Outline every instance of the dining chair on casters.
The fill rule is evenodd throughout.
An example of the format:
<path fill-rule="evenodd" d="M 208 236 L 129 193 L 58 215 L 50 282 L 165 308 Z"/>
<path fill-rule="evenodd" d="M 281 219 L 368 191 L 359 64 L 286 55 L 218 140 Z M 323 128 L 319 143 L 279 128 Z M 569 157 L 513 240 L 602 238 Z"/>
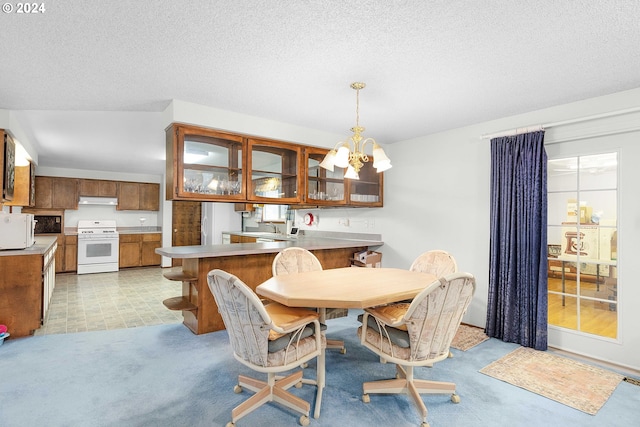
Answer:
<path fill-rule="evenodd" d="M 410 267 L 410 271 L 415 271 L 433 274 L 439 277 L 456 272 L 458 271 L 456 262 L 453 256 L 445 250 L 430 250 L 419 255 L 414 261 Z M 453 357 L 453 353 L 449 352 L 449 357 Z"/>
<path fill-rule="evenodd" d="M 207 280 L 228 334 L 235 359 L 255 371 L 267 374 L 267 382 L 242 375 L 238 375 L 238 384 L 233 388 L 236 393 L 241 393 L 243 387 L 256 393 L 232 410 L 232 420 L 225 427 L 234 427 L 237 421 L 265 403 L 274 401 L 300 413 L 299 423 L 303 426 L 309 425 L 310 403 L 291 393 L 288 389 L 293 386 L 300 387 L 303 383 L 317 385 L 316 408 L 320 406 L 324 381 L 324 368 L 322 359 L 318 358 L 316 380 L 304 379 L 302 371 L 298 370 L 284 377 L 275 374 L 291 370 L 319 356 L 324 344 L 324 338 L 316 311 L 302 308 L 290 308 L 277 303 L 271 303 L 264 305 L 255 292 L 235 276 L 221 270 L 213 270 L 208 273 Z"/>
<path fill-rule="evenodd" d="M 475 279 L 473 275 L 459 272 L 441 277 L 422 290 L 412 301 L 408 307 L 403 303 L 365 309 L 362 319 L 362 325 L 358 330 L 361 344 L 389 363 L 396 363 L 396 378 L 363 383 L 363 402 L 370 403 L 370 394 L 407 394 L 412 398 L 422 418 L 421 427 L 430 427 L 426 420 L 428 410 L 419 394 L 451 394 L 451 401 L 459 404 L 460 398 L 456 393 L 456 384 L 448 382 L 439 382 L 414 378 L 414 367 L 430 366 L 447 358 L 452 341 L 475 292 Z"/>
<path fill-rule="evenodd" d="M 457 264 L 453 256 L 444 250 L 432 250 L 423 253 L 416 258 L 410 267 L 410 271 L 416 271 L 433 274 L 439 277 L 456 272 L 457 272 Z"/>
<path fill-rule="evenodd" d="M 288 274 L 322 270 L 323 268 L 320 262 L 314 254 L 304 248 L 296 247 L 290 247 L 283 250 L 276 255 L 272 264 L 272 274 L 275 276 Z M 325 318 L 334 318 L 346 316 L 348 312 L 346 309 L 334 308 L 327 308 L 325 311 Z M 342 340 L 338 340 L 327 338 L 327 348 L 339 349 L 342 354 L 346 354 L 346 349 Z"/>

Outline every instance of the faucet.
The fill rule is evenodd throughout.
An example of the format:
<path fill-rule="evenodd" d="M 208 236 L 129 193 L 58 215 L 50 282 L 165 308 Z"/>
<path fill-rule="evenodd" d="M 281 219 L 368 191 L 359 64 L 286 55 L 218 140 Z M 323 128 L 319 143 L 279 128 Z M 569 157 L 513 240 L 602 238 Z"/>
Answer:
<path fill-rule="evenodd" d="M 278 234 L 278 229 L 276 225 L 274 223 L 270 222 L 268 223 L 267 224 L 267 225 L 272 226 L 274 230 L 273 231 L 274 234 Z"/>

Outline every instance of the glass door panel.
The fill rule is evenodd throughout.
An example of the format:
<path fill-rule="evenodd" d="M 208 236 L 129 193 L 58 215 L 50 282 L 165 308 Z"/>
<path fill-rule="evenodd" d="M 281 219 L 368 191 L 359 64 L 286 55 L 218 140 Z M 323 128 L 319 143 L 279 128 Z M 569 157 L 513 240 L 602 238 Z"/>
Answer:
<path fill-rule="evenodd" d="M 616 339 L 617 331 L 617 153 L 604 154 L 549 160 L 548 169 L 548 223 L 547 238 L 549 245 L 548 258 L 549 324 L 582 332 Z"/>
<path fill-rule="evenodd" d="M 383 177 L 383 173 L 378 173 L 373 166 L 373 157 L 369 155 L 369 162 L 365 163 L 360 170 L 358 180 L 349 179 L 349 203 L 353 205 L 376 206 L 382 206 L 383 202 L 382 188 Z"/>
<path fill-rule="evenodd" d="M 324 169 L 319 166 L 328 151 L 329 150 L 310 148 L 305 150 L 305 160 L 307 168 L 306 185 L 306 202 L 321 205 L 343 205 L 347 203 L 346 194 L 346 183 L 344 177 L 345 170 L 342 168 L 334 167 L 334 172 Z"/>
<path fill-rule="evenodd" d="M 299 202 L 301 198 L 298 191 L 301 186 L 302 179 L 299 173 L 299 168 L 301 164 L 301 148 L 292 144 L 255 140 L 249 140 L 249 160 L 250 164 L 249 189 L 249 199 L 257 201 L 270 201 L 282 203 L 292 203 Z"/>

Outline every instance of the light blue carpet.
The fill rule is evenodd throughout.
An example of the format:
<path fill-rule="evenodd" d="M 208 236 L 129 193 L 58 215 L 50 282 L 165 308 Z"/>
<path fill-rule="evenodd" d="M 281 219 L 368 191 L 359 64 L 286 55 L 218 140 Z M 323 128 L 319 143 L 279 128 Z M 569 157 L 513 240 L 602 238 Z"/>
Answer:
<path fill-rule="evenodd" d="M 246 398 L 249 392 L 236 395 L 232 390 L 238 373 L 254 374 L 231 357 L 226 331 L 197 336 L 180 324 L 107 331 L 33 337 L 7 340 L 0 348 L 0 427 L 43 426 L 224 426 L 230 419 L 231 408 Z M 418 368 L 416 377 L 456 382 L 461 404 L 452 404 L 447 395 L 425 396 L 424 400 L 429 410 L 428 420 L 432 427 L 469 426 L 637 426 L 640 403 L 640 387 L 622 381 L 598 415 L 592 416 L 479 373 L 480 369 L 518 347 L 491 338 L 466 352 L 453 349 L 454 357 L 429 368 Z M 361 401 L 361 385 L 363 381 L 393 377 L 394 365 L 380 363 L 375 355 L 360 346 L 355 332 L 357 311 L 351 311 L 349 317 L 329 321 L 329 336 L 346 340 L 347 352 L 344 356 L 336 351 L 327 351 L 327 381 L 320 419 L 311 419 L 311 426 L 419 426 L 420 419 L 406 396 L 372 395 L 369 405 Z M 238 422 L 238 426 L 297 426 L 298 415 L 275 404 L 268 404 Z M 300 389 L 290 389 L 312 403 L 316 388 L 307 385 Z M 315 362 L 305 371 L 314 376 Z"/>

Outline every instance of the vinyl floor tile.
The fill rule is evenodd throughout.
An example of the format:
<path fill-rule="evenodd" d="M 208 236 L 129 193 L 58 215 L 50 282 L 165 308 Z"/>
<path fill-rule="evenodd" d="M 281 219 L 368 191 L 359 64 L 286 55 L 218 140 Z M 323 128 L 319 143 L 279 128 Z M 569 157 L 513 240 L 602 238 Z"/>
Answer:
<path fill-rule="evenodd" d="M 182 313 L 169 310 L 161 303 L 165 299 L 182 294 L 182 283 L 165 279 L 162 274 L 171 270 L 158 267 L 148 267 L 146 268 L 126 269 L 116 272 L 79 275 L 66 273 L 56 275 L 56 284 L 43 326 L 35 331 L 35 335 L 61 334 L 88 331 L 129 328 L 150 325 L 182 323 Z"/>

